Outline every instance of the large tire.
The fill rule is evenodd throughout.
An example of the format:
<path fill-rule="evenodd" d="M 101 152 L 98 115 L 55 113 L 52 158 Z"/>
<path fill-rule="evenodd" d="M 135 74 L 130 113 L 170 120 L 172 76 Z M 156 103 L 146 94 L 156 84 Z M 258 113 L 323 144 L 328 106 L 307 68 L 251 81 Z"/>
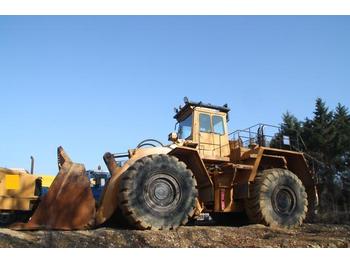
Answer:
<path fill-rule="evenodd" d="M 250 187 L 250 197 L 245 202 L 245 209 L 251 223 L 260 224 L 264 224 L 268 226 L 283 227 L 289 228 L 298 226 L 302 224 L 306 216 L 308 208 L 307 194 L 303 185 L 299 178 L 289 170 L 281 169 L 269 169 L 258 173 L 254 182 Z"/>
<path fill-rule="evenodd" d="M 192 172 L 186 166 L 183 162 L 172 156 L 160 154 L 162 155 L 153 155 L 145 157 L 135 162 L 123 175 L 120 183 L 119 204 L 123 214 L 132 226 L 142 230 L 149 229 L 173 229 L 188 222 L 188 219 L 194 215 L 197 193 L 196 182 Z"/>

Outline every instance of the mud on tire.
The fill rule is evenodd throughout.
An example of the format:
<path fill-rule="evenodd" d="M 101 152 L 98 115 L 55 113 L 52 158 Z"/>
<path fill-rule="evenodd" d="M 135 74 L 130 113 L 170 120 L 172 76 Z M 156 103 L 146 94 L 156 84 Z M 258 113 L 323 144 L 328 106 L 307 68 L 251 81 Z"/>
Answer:
<path fill-rule="evenodd" d="M 245 209 L 251 223 L 264 224 L 269 226 L 286 227 L 293 227 L 301 225 L 305 219 L 308 207 L 307 195 L 304 186 L 298 177 L 289 170 L 281 169 L 270 169 L 259 172 L 250 188 L 250 197 L 245 202 Z"/>
<path fill-rule="evenodd" d="M 159 154 L 161 155 L 153 155 L 145 157 L 137 161 L 122 175 L 119 187 L 119 204 L 123 214 L 130 224 L 139 229 L 173 229 L 188 222 L 188 219 L 194 215 L 195 207 L 195 201 L 198 193 L 196 187 L 196 182 L 192 172 L 186 166 L 183 162 L 172 156 Z"/>

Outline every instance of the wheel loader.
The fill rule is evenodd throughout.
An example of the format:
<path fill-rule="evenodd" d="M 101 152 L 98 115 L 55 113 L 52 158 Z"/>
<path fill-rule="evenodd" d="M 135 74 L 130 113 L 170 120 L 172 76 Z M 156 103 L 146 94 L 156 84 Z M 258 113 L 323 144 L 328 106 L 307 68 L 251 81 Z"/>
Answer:
<path fill-rule="evenodd" d="M 232 133 L 228 132 L 229 110 L 228 105 L 220 106 L 190 101 L 186 98 L 183 106 L 177 109 L 174 117 L 177 123 L 177 131 L 169 134 L 170 144 L 164 145 L 156 140 L 148 139 L 124 153 L 105 153 L 104 160 L 111 176 L 106 185 L 99 200 L 95 202 L 85 170 L 84 165 L 73 162 L 62 147 L 58 147 L 58 160 L 59 172 L 49 191 L 41 200 L 34 214 L 27 223 L 14 225 L 13 228 L 21 230 L 50 229 L 72 230 L 91 228 L 122 218 L 132 227 L 144 230 L 174 229 L 185 224 L 196 215 L 207 213 L 217 216 L 237 212 L 245 212 L 251 223 L 260 223 L 268 226 L 293 227 L 301 225 L 306 218 L 311 215 L 317 203 L 317 195 L 314 176 L 303 153 L 296 151 L 291 147 L 282 149 L 270 147 L 264 129 L 265 125 L 258 125 L 258 132 L 253 132 L 251 128 Z M 280 143 L 275 135 L 274 144 L 280 144 L 287 139 L 283 136 Z"/>

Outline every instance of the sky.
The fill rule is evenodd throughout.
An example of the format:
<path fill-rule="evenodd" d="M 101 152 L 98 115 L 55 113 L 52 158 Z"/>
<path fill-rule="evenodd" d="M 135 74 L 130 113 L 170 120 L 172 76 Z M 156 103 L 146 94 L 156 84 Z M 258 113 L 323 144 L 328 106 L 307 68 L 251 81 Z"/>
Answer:
<path fill-rule="evenodd" d="M 128 148 L 133 148 L 143 139 L 154 138 L 167 143 L 167 135 L 175 129 L 174 108 L 182 104 L 184 95 L 192 100 L 221 105 L 227 103 L 231 109 L 229 127 L 231 131 L 247 127 L 259 122 L 274 124 L 281 124 L 281 116 L 288 110 L 300 119 L 312 116 L 316 97 L 322 97 L 330 108 L 334 108 L 338 102 L 350 107 L 350 17 L 314 16 L 86 16 L 0 16 L 0 166 L 30 169 L 30 155 L 36 158 L 35 173 L 56 175 L 57 171 L 56 148 L 61 144 L 75 162 L 84 163 L 87 169 L 93 169 L 100 165 L 106 170 L 102 157 L 105 152 L 126 152 Z"/>

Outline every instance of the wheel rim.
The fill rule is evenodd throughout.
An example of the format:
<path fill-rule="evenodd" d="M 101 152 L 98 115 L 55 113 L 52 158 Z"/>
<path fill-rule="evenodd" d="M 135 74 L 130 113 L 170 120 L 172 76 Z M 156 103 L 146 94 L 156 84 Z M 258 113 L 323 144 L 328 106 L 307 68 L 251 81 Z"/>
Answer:
<path fill-rule="evenodd" d="M 274 190 L 272 197 L 272 204 L 274 211 L 278 214 L 282 216 L 288 216 L 292 214 L 296 208 L 296 195 L 294 191 L 290 188 L 286 186 L 280 186 Z"/>
<path fill-rule="evenodd" d="M 152 209 L 158 212 L 168 212 L 175 209 L 181 197 L 181 193 L 179 184 L 177 180 L 168 174 L 164 174 L 160 173 L 152 176 L 147 182 L 145 186 L 145 190 L 144 195 L 145 203 Z"/>

